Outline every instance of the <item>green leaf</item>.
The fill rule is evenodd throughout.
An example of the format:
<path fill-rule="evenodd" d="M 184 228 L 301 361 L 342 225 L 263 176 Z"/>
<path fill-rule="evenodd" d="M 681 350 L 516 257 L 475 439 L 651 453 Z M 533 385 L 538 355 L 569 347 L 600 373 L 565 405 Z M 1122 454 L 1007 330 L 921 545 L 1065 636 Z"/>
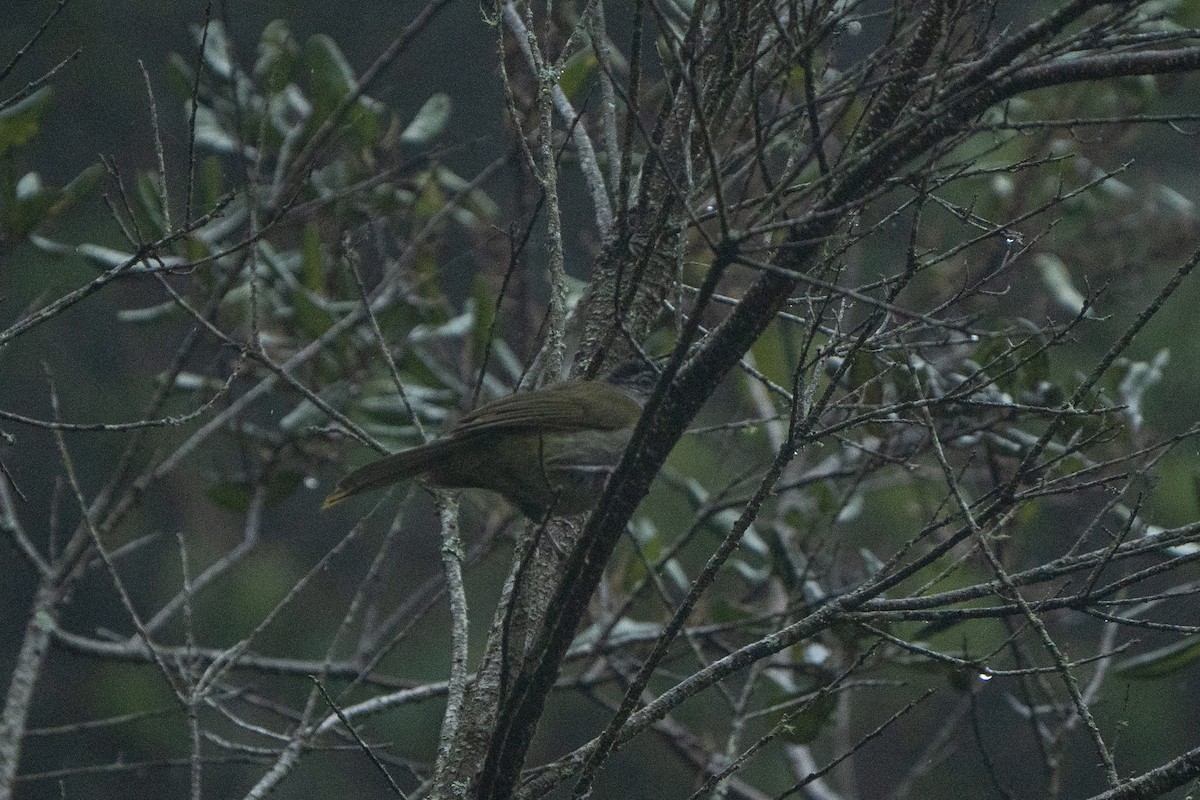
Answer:
<path fill-rule="evenodd" d="M 997 338 L 988 340 L 976 352 L 973 360 L 978 363 L 999 389 L 1016 397 L 1027 391 L 1037 391 L 1039 386 L 1050 379 L 1050 368 L 1049 357 L 1040 338 L 1031 337 L 1014 345 L 1006 339 Z"/>
<path fill-rule="evenodd" d="M 400 139 L 403 143 L 413 145 L 424 145 L 440 135 L 447 125 L 451 111 L 451 101 L 448 95 L 441 92 L 432 96 L 427 100 L 401 135 Z"/>
<path fill-rule="evenodd" d="M 646 577 L 646 563 L 653 564 L 662 556 L 663 543 L 660 533 L 652 521 L 644 517 L 639 517 L 630 526 L 632 536 L 641 552 L 643 557 L 633 557 L 623 578 L 627 588 L 631 588 Z"/>
<path fill-rule="evenodd" d="M 1191 219 L 1196 216 L 1196 206 L 1193 201 L 1178 191 L 1165 185 L 1159 185 L 1155 192 L 1158 201 L 1165 209 L 1180 217 Z"/>
<path fill-rule="evenodd" d="M 329 418 L 326 412 L 306 397 L 298 402 L 296 406 L 279 420 L 278 425 L 280 430 L 287 432 L 300 430 L 308 426 L 325 424 Z M 346 406 L 353 390 L 347 382 L 338 382 L 324 388 L 319 395 L 326 405 L 333 408 L 342 408 Z"/>
<path fill-rule="evenodd" d="M 302 57 L 304 68 L 301 73 L 304 77 L 306 92 L 314 107 L 313 119 L 317 123 L 323 122 L 345 97 L 354 89 L 356 82 L 353 71 L 341 50 L 331 38 L 321 33 L 309 38 L 304 44 Z"/>
<path fill-rule="evenodd" d="M 1075 286 L 1064 262 L 1055 255 L 1047 253 L 1038 253 L 1035 257 L 1034 261 L 1041 274 L 1043 284 L 1049 292 L 1052 299 L 1059 305 L 1074 314 L 1080 313 L 1084 308 L 1086 300 L 1084 296 Z"/>
<path fill-rule="evenodd" d="M 357 136 L 359 147 L 370 148 L 376 145 L 386 117 L 386 108 L 375 99 L 362 96 L 348 114 L 348 124 Z"/>
<path fill-rule="evenodd" d="M 1132 361 L 1128 363 L 1127 372 L 1118 385 L 1118 390 L 1122 404 L 1126 406 L 1125 414 L 1130 420 L 1134 430 L 1140 430 L 1143 423 L 1143 399 L 1146 391 L 1162 381 L 1170 354 L 1168 348 L 1161 348 L 1150 362 Z"/>
<path fill-rule="evenodd" d="M 301 52 L 301 68 L 295 71 L 301 80 L 308 99 L 312 104 L 311 126 L 322 124 L 358 85 L 353 69 L 336 43 L 329 36 L 318 34 L 306 40 Z M 376 99 L 360 97 L 343 120 L 355 134 L 359 147 L 372 147 L 379 138 L 385 116 L 385 109 Z"/>
<path fill-rule="evenodd" d="M 173 53 L 168 56 L 166 68 L 166 83 L 169 89 L 176 96 L 182 98 L 190 98 L 195 77 L 191 64 L 178 53 Z"/>
<path fill-rule="evenodd" d="M 156 305 L 140 308 L 123 309 L 117 312 L 117 317 L 120 321 L 133 324 L 144 324 L 172 318 L 183 317 L 183 311 L 175 301 L 171 300 Z"/>
<path fill-rule="evenodd" d="M 24 145 L 36 135 L 41 119 L 48 107 L 52 94 L 52 88 L 47 86 L 37 90 L 21 101 L 0 111 L 0 156 L 5 155 L 13 149 Z"/>
<path fill-rule="evenodd" d="M 55 202 L 55 194 L 42 186 L 40 178 L 37 173 L 31 172 L 21 178 L 12 190 L 12 198 L 0 206 L 0 241 L 16 241 L 24 238 L 47 214 Z"/>
<path fill-rule="evenodd" d="M 814 741 L 830 724 L 837 707 L 837 697 L 832 692 L 819 695 L 810 703 L 782 724 L 782 738 L 794 744 L 804 744 Z"/>
<path fill-rule="evenodd" d="M 7 202 L 0 202 L 0 238 L 6 241 L 15 241 L 25 237 L 46 218 L 60 215 L 69 209 L 80 199 L 94 190 L 99 184 L 104 172 L 102 165 L 96 164 L 85 169 L 62 189 L 43 187 L 39 176 L 35 173 L 27 173 L 8 192 Z"/>
<path fill-rule="evenodd" d="M 249 483 L 242 481 L 220 481 L 209 487 L 204 494 L 218 506 L 237 513 L 244 513 L 249 509 L 253 494 L 253 488 Z M 277 506 L 293 494 L 303 481 L 303 473 L 293 470 L 280 469 L 265 477 L 263 505 L 267 508 Z"/>
<path fill-rule="evenodd" d="M 285 21 L 277 19 L 268 23 L 265 27 L 258 46 L 258 56 L 254 69 L 254 73 L 272 93 L 281 91 L 291 79 L 299 51 L 299 47 Z"/>
<path fill-rule="evenodd" d="M 31 236 L 30 242 L 43 251 L 57 255 L 74 255 L 81 256 L 103 269 L 110 269 L 127 263 L 134 259 L 136 254 L 87 243 L 76 245 L 67 244 L 39 236 Z M 176 256 L 164 256 L 153 260 L 156 267 L 175 268 L 184 266 L 187 261 Z M 141 261 L 128 268 L 129 273 L 135 273 L 147 270 L 146 261 Z"/>
<path fill-rule="evenodd" d="M 1200 636 L 1192 636 L 1158 649 L 1127 659 L 1115 668 L 1115 675 L 1131 680 L 1149 680 L 1163 677 L 1191 665 L 1200 659 Z"/>
<path fill-rule="evenodd" d="M 728 599 L 715 596 L 708 604 L 708 617 L 715 623 L 724 623 L 743 622 L 752 618 L 752 614 L 736 605 Z"/>
<path fill-rule="evenodd" d="M 444 339 L 457 339 L 469 334 L 474 327 L 475 309 L 472 299 L 464 303 L 462 313 L 441 321 L 425 323 L 413 326 L 409 333 L 409 342 L 419 342 L 434 341 Z"/>
<path fill-rule="evenodd" d="M 873 406 L 881 405 L 883 398 L 883 387 L 879 375 L 878 365 L 874 356 L 870 352 L 860 349 L 854 355 L 848 373 L 848 379 L 852 388 L 866 387 L 862 394 L 864 403 Z"/>
<path fill-rule="evenodd" d="M 195 112 L 196 140 L 198 145 L 206 146 L 216 152 L 243 156 L 248 159 L 253 160 L 256 156 L 256 149 L 250 145 L 240 143 L 237 138 L 229 133 L 213 110 L 205 106 L 199 106 Z"/>
<path fill-rule="evenodd" d="M 295 321 L 299 330 L 309 337 L 315 339 L 321 336 L 333 325 L 334 319 L 331 313 L 316 302 L 303 287 L 297 287 L 292 297 L 292 304 Z"/>
<path fill-rule="evenodd" d="M 1170 4 L 1167 16 L 1168 19 L 1183 27 L 1191 28 L 1200 26 L 1200 3 L 1192 2 L 1184 2 Z"/>
<path fill-rule="evenodd" d="M 576 52 L 567 62 L 560 75 L 558 82 L 559 86 L 569 99 L 576 99 L 586 81 L 598 63 L 593 50 L 587 49 Z"/>
<path fill-rule="evenodd" d="M 447 204 L 447 197 L 439 182 L 432 179 L 432 175 L 426 174 L 420 177 L 422 183 L 421 190 L 412 206 L 412 211 L 415 220 L 422 224 L 439 212 Z"/>
<path fill-rule="evenodd" d="M 244 513 L 249 508 L 251 500 L 251 491 L 247 484 L 233 481 L 221 481 L 210 486 L 205 492 L 206 497 L 219 507 L 238 513 Z"/>
<path fill-rule="evenodd" d="M 210 155 L 202 160 L 197 175 L 197 184 L 199 188 L 202 205 L 201 209 L 209 209 L 215 206 L 217 202 L 223 195 L 225 191 L 224 175 L 220 158 Z"/>
<path fill-rule="evenodd" d="M 223 26 L 220 21 L 210 21 L 207 26 L 207 32 L 203 26 L 193 26 L 193 35 L 197 43 L 204 42 L 203 58 L 208 69 L 217 76 L 227 80 L 233 75 L 233 67 L 228 57 L 230 50 Z"/>
<path fill-rule="evenodd" d="M 141 209 L 159 234 L 167 233 L 167 222 L 164 210 L 162 206 L 162 197 L 157 174 L 150 172 L 140 172 L 136 178 L 136 192 Z"/>
<path fill-rule="evenodd" d="M 105 173 L 103 165 L 97 163 L 86 168 L 82 171 L 63 188 L 59 199 L 51 210 L 51 213 L 57 215 L 68 209 L 81 199 L 90 194 L 99 186 Z"/>
<path fill-rule="evenodd" d="M 477 361 L 481 360 L 485 349 L 493 321 L 496 315 L 495 303 L 492 298 L 490 289 L 483 277 L 477 275 L 473 285 L 474 303 L 477 313 L 472 338 L 474 356 Z"/>

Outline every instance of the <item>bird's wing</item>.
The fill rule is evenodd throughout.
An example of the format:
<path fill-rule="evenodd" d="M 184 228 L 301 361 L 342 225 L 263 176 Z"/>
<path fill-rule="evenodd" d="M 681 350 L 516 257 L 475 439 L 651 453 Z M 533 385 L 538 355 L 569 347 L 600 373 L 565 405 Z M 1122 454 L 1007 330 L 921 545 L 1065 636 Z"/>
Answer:
<path fill-rule="evenodd" d="M 515 394 L 486 404 L 464 416 L 454 428 L 454 435 L 472 434 L 485 431 L 535 429 L 545 432 L 568 432 L 584 430 L 615 430 L 631 426 L 640 415 L 640 406 L 621 390 L 602 382 L 566 382 L 542 389 Z"/>

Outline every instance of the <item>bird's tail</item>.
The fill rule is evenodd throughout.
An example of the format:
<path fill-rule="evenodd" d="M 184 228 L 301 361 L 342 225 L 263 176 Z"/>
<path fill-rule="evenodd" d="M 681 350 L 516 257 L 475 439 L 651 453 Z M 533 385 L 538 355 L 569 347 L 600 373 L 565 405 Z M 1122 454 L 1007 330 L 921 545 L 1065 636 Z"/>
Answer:
<path fill-rule="evenodd" d="M 437 459 L 441 458 L 446 445 L 445 441 L 436 441 L 390 455 L 359 468 L 346 475 L 323 501 L 322 510 L 330 508 L 353 495 L 417 477 L 431 468 Z"/>

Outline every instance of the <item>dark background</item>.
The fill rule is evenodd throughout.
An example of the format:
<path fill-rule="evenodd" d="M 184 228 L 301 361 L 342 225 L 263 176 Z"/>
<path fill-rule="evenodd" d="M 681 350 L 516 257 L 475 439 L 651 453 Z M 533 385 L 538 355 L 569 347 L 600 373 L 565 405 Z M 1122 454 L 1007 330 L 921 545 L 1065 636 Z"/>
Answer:
<path fill-rule="evenodd" d="M 55 77 L 55 101 L 34 147 L 21 150 L 17 171 L 37 170 L 48 183 L 64 183 L 102 154 L 112 154 L 122 170 L 153 169 L 155 157 L 140 59 L 152 76 L 169 169 L 181 170 L 187 148 L 183 104 L 163 86 L 164 64 L 172 51 L 193 57 L 192 27 L 203 19 L 204 3 L 72 1 L 2 86 L 6 95 L 44 72 L 78 47 L 84 52 Z M 137 304 L 137 287 L 117 287 L 70 312 L 68 324 L 37 332 L 0 355 L 0 408 L 45 417 L 49 397 L 42 362 L 56 375 L 67 419 L 116 422 L 141 407 L 156 347 L 168 345 L 117 324 L 115 309 Z M 414 112 L 431 93 L 446 92 L 455 103 L 445 159 L 465 176 L 502 153 L 500 88 L 494 65 L 495 35 L 473 2 L 459 2 L 442 14 L 371 92 L 401 114 Z M 359 75 L 413 17 L 414 3 L 354 2 L 261 2 L 234 4 L 226 25 L 244 63 L 252 63 L 258 34 L 270 19 L 285 17 L 298 41 L 319 32 L 335 39 Z M 34 726 L 171 706 L 171 699 L 142 666 L 98 665 L 84 658 L 52 658 L 35 705 Z M 1200 706 L 1195 669 L 1149 684 L 1134 684 L 1097 713 L 1135 719 L 1136 738 L 1116 743 L 1123 767 L 1141 770 L 1196 744 L 1194 710 Z M 1132 349 L 1131 356 L 1147 358 L 1169 345 L 1172 357 L 1164 382 L 1147 399 L 1147 424 L 1152 429 L 1177 430 L 1200 418 L 1196 337 L 1200 289 L 1183 290 Z M 328 541 L 314 507 L 332 476 L 323 475 L 320 483 L 272 511 L 264 529 L 274 532 L 256 556 L 255 582 L 228 586 L 227 592 L 241 593 L 248 619 L 258 619 Z M 95 272 L 78 258 L 48 258 L 26 244 L 0 252 L 0 319 L 13 320 L 27 305 L 78 286 Z M 1121 179 L 1142 193 L 1161 181 L 1191 199 L 1200 183 L 1200 160 L 1194 140 L 1160 127 L 1147 131 L 1135 149 L 1137 161 Z M 147 718 L 116 739 L 94 736 L 87 751 L 60 752 L 51 737 L 30 742 L 22 772 L 135 757 L 138 737 L 179 736 L 177 714 L 170 723 Z M 144 531 L 207 531 L 216 553 L 238 537 L 238 517 L 215 508 L 183 484 L 173 498 L 144 510 Z M 1097 265 L 1096 283 L 1112 287 L 1100 307 L 1118 331 L 1156 290 L 1175 262 Z M 22 625 L 31 584 L 29 572 L 6 545 L 0 555 L 0 673 L 7 675 Z M 49 435 L 19 428 L 17 446 L 3 455 L 36 509 L 48 507 L 54 488 L 34 478 L 53 474 L 58 458 Z M 1151 502 L 1163 525 L 1196 518 L 1195 473 L 1200 453 L 1191 446 L 1168 460 Z M 361 787 L 383 794 L 355 754 L 328 756 L 345 768 L 325 771 L 305 767 L 278 796 L 316 798 Z M 625 797 L 662 796 L 663 786 L 687 785 L 672 761 L 648 749 L 622 756 Z M 295 652 L 296 634 L 306 631 L 305 604 L 344 603 L 356 588 L 332 582 L 302 599 L 260 644 L 304 657 L 320 654 Z M 20 48 L 43 21 L 53 3 L 9 0 L 0 29 L 0 62 Z M 445 615 L 439 611 L 406 651 L 406 675 L 436 679 L 444 674 L 444 641 L 435 634 Z M 74 604 L 63 625 L 84 632 L 111 615 L 115 594 L 102 572 L 76 589 L 89 602 Z M 71 439 L 86 489 L 93 492 L 121 445 L 98 433 Z M 61 241 L 119 242 L 101 202 L 88 204 L 52 233 Z M 413 741 L 412 757 L 428 758 L 422 747 L 439 720 L 439 703 L 406 709 L 392 720 L 395 739 Z M 416 583 L 438 567 L 435 537 L 412 537 L 392 577 L 399 585 Z M 578 743 L 581 718 L 590 731 L 602 720 L 592 706 L 560 708 L 548 725 L 555 751 Z M 858 758 L 878 759 L 868 774 L 878 776 L 906 766 L 926 743 L 892 736 L 888 745 L 868 746 Z M 166 562 L 147 556 L 141 598 L 170 597 L 179 579 Z M 1164 80 L 1159 111 L 1195 109 L 1194 79 Z M 162 785 L 162 796 L 176 796 L 187 788 L 183 769 L 138 780 L 139 786 Z M 1014 306 L 1045 301 L 1032 267 L 1015 273 L 1029 283 L 1016 289 Z M 237 620 L 199 619 L 197 625 L 215 637 L 236 636 Z M 502 575 L 500 559 L 472 577 L 485 597 Z M 955 706 L 949 701 L 930 705 L 911 724 L 919 731 Z M 1079 341 L 1080 369 L 1088 369 L 1107 342 Z M 940 796 L 955 797 L 957 769 L 937 768 Z M 588 237 L 569 238 L 575 272 L 582 275 Z M 54 781 L 23 787 L 24 797 L 59 797 Z M 480 642 L 491 616 L 478 612 L 472 642 Z M 1179 237 L 1195 243 L 1194 218 L 1183 217 Z M 127 786 L 122 779 L 96 778 L 95 788 Z M 586 212 L 585 197 L 568 201 L 568 213 Z M 1087 752 L 1074 754 L 1082 773 L 1092 769 Z M 90 796 L 75 779 L 67 796 Z M 370 542 L 353 559 L 370 560 Z M 862 796 L 876 796 L 866 777 Z M 32 511 L 28 519 L 47 520 L 47 513 Z M 982 703 L 1001 704 L 1003 699 L 984 695 Z"/>

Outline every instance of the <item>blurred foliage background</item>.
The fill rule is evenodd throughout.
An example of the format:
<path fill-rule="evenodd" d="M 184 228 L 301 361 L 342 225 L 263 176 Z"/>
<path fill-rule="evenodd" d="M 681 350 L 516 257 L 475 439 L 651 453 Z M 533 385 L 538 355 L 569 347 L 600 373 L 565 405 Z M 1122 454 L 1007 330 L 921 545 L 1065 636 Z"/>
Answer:
<path fill-rule="evenodd" d="M 471 388 L 440 369 L 447 340 L 461 347 L 465 375 L 482 360 L 500 271 L 478 268 L 508 257 L 495 226 L 508 224 L 520 178 L 501 168 L 484 190 L 467 186 L 472 177 L 505 154 L 501 89 L 495 66 L 495 34 L 473 3 L 457 3 L 438 18 L 362 103 L 358 147 L 340 163 L 344 172 L 316 175 L 334 193 L 392 165 L 398 172 L 365 203 L 337 208 L 338 225 L 366 232 L 381 214 L 416 232 L 461 193 L 468 196 L 414 261 L 413 303 L 380 317 L 382 329 L 412 342 L 398 368 L 434 387 L 409 399 L 435 430 Z M 188 94 L 203 3 L 72 1 L 6 83 L 12 89 L 44 73 L 79 47 L 81 51 L 27 107 L 28 138 L 0 144 L 0 168 L 15 198 L 39 195 L 28 174 L 36 171 L 51 211 L 31 216 L 45 242 L 29 243 L 20 214 L 7 213 L 0 241 L 0 314 L 5 322 L 96 277 L 109 254 L 53 245 L 83 242 L 129 251 L 95 185 L 105 177 L 96 155 L 109 156 L 123 176 L 152 173 L 158 165 L 141 62 L 150 76 L 169 170 L 187 163 Z M 1098 292 L 1095 323 L 1022 380 L 1024 387 L 1086 370 L 1195 246 L 1200 165 L 1191 125 L 1159 125 L 1077 134 L 1104 163 L 1064 161 L 1072 182 L 1120 168 L 1115 180 L 1067 205 L 1051 235 L 1011 273 L 1011 286 L 987 313 L 1040 320 L 1069 318 L 1080 293 Z M 65 419 L 108 423 L 132 420 L 145 407 L 187 321 L 141 282 L 118 282 L 0 354 L 0 409 L 44 419 L 52 374 Z M 238 447 L 208 450 L 133 513 L 125 540 L 154 539 L 124 561 L 136 605 L 156 609 L 175 595 L 181 580 L 175 535 L 185 532 L 194 574 L 239 542 L 261 452 L 276 443 L 253 429 L 254 414 L 300 431 L 321 416 L 311 404 L 279 400 L 256 407 Z M 187 739 L 171 697 L 152 667 L 73 656 L 51 659 L 31 725 L 48 729 L 29 741 L 22 773 L 166 758 L 161 742 Z M 261 540 L 241 568 L 222 579 L 222 604 L 197 604 L 192 622 L 201 641 L 230 644 L 261 620 L 331 544 L 331 527 L 351 518 L 315 510 L 339 470 L 328 463 L 327 437 L 314 435 L 271 452 Z M 232 6 L 218 28 L 245 64 L 263 63 L 261 43 L 275 44 L 278 59 L 292 60 L 305 100 L 279 93 L 278 102 L 320 102 L 339 56 L 357 76 L 412 18 L 411 4 L 262 2 Z M 276 241 L 281 279 L 255 298 L 274 354 L 283 360 L 304 345 L 287 334 L 324 335 L 359 294 L 346 269 L 329 270 L 348 257 L 315 213 L 311 225 L 294 224 Z M 1113 397 L 1141 400 L 1145 434 L 1183 430 L 1199 419 L 1197 322 L 1200 288 L 1193 282 L 1172 299 L 1106 386 Z M 1192 662 L 1151 680 L 1115 679 L 1099 717 L 1126 720 L 1133 734 L 1116 742 L 1126 769 L 1144 770 L 1197 743 L 1193 710 L 1200 706 L 1200 671 Z M 388 396 L 387 366 L 366 356 L 373 343 L 347 337 L 306 368 L 305 381 L 390 448 L 416 441 L 402 405 Z M 261 652 L 320 659 L 337 621 L 322 610 L 347 605 L 357 588 L 342 577 L 366 573 L 387 525 L 374 521 L 369 538 L 350 547 L 336 571 L 322 573 L 255 642 Z M 685 439 L 640 515 L 645 541 L 693 510 L 681 483 L 713 485 L 732 477 L 731 450 L 762 451 L 765 433 L 751 430 L 716 439 Z M 879 745 L 868 745 L 857 757 L 861 796 L 883 796 L 885 776 L 919 763 L 939 718 L 1007 703 L 1001 692 L 940 692 Z M 1183 76 L 1031 95 L 1029 116 L 1103 116 L 1134 103 L 1147 115 L 1196 110 L 1196 78 Z M 910 533 L 893 523 L 928 501 L 915 483 L 874 492 L 852 510 L 815 489 L 805 524 L 842 525 L 845 550 L 889 551 Z M 43 430 L 4 425 L 16 438 L 1 451 L 35 519 L 55 520 L 54 508 L 66 502 L 53 437 Z M 380 609 L 396 606 L 440 567 L 430 501 L 418 497 L 381 579 Z M 1166 458 L 1146 489 L 1148 517 L 1164 527 L 1197 519 L 1200 450 L 1191 442 Z M 599 796 L 686 797 L 690 774 L 652 745 L 621 753 Z M 351 747 L 309 762 L 282 797 L 385 796 L 380 781 Z M 448 621 L 437 606 L 382 665 L 415 681 L 444 677 Z M 400 758 L 429 759 L 440 716 L 440 699 L 404 708 L 374 728 Z M 202 143 L 196 186 L 207 207 L 227 193 L 229 108 L 197 121 Z M 95 571 L 78 586 L 61 626 L 96 633 L 120 614 L 118 598 L 104 571 Z M 577 746 L 606 719 L 597 707 L 576 698 L 557 704 L 539 734 L 547 754 Z M 566 175 L 564 193 L 569 271 L 582 279 L 597 245 L 577 177 Z M 22 784 L 20 797 L 100 797 L 129 789 L 129 776 L 81 773 Z M 124 444 L 98 431 L 69 440 L 86 495 L 100 491 Z M 0 642 L 18 642 L 33 578 L 7 549 L 0 594 Z M 972 770 L 934 764 L 911 794 L 947 798 L 980 792 L 978 754 L 963 746 Z M 511 382 L 529 357 L 537 321 L 516 315 L 502 318 L 495 364 Z M 0 54 L 15 53 L 41 25 L 52 3 L 10 0 L 0 32 Z M 847 255 L 860 276 L 889 273 L 908 232 L 897 227 Z M 469 574 L 472 608 L 491 609 L 505 574 L 503 558 L 485 559 Z M 166 797 L 186 792 L 186 768 L 162 763 L 140 772 L 131 783 Z M 753 352 L 760 369 L 782 384 L 787 382 L 786 335 L 766 335 Z M 506 555 L 505 512 L 467 502 L 464 529 L 484 529 Z M 716 426 L 753 404 L 741 387 L 728 387 L 696 423 Z M 898 668 L 875 679 L 944 690 L 963 676 Z M 1001 218 L 1017 192 L 1038 191 L 998 175 L 980 215 Z M 310 687 L 301 679 L 262 675 L 253 690 L 300 703 Z M 144 230 L 155 226 L 156 188 L 148 178 L 127 183 Z M 79 720 L 132 714 L 126 723 L 60 739 L 49 728 Z M 230 796 L 244 786 L 238 764 L 211 768 L 210 796 Z M 1047 505 L 1029 529 L 1050 531 L 1077 510 Z M 1068 751 L 1068 778 L 1090 781 L 1092 753 Z M 1019 765 L 1029 743 L 1004 729 L 983 736 L 1018 742 L 1003 757 Z M 859 715 L 843 740 L 854 741 L 891 712 Z M 331 379 L 343 363 L 359 363 L 361 380 L 352 388 Z M 922 288 L 933 298 L 954 275 L 949 264 Z M 641 565 L 626 551 L 617 572 L 634 583 Z M 166 415 L 192 407 L 185 391 L 166 402 Z M 222 359 L 220 344 L 201 344 L 196 360 Z M 154 444 L 163 449 L 187 439 L 186 425 Z M 471 640 L 481 640 L 491 617 L 479 612 Z M 7 675 L 15 652 L 0 644 L 0 666 Z M 540 298 L 546 286 L 532 278 L 521 291 Z M 947 208 L 946 244 L 961 234 Z M 1181 3 L 1179 19 L 1200 13 L 1200 3 Z M 1011 786 L 1013 796 L 1032 796 L 1036 775 L 1027 787 Z M 370 160 L 381 149 L 395 160 L 389 166 Z M 812 725 L 827 733 L 831 708 Z M 369 280 L 376 265 L 368 255 L 360 266 Z M 528 258 L 540 266 L 537 231 Z M 260 122 L 246 119 L 247 140 Z"/>

